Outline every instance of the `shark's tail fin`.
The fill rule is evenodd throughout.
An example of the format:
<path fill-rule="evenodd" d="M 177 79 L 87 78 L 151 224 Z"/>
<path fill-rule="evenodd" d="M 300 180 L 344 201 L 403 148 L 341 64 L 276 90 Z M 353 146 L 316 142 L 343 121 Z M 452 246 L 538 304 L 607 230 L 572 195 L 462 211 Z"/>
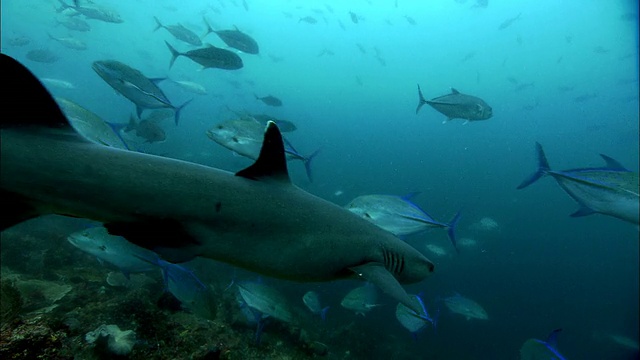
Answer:
<path fill-rule="evenodd" d="M 424 97 L 421 91 L 419 84 L 418 83 L 418 88 L 419 102 L 416 109 L 416 115 L 424 104 L 427 104 L 427 100 Z"/>
<path fill-rule="evenodd" d="M 448 225 L 447 223 L 447 234 L 455 249 L 458 254 L 459 250 L 457 246 L 456 238 L 455 233 L 455 229 L 460 218 L 461 216 L 459 211 L 452 219 Z"/>
<path fill-rule="evenodd" d="M 535 182 L 550 171 L 550 167 L 545 154 L 541 145 L 536 141 L 536 150 L 537 156 L 538 166 L 537 170 L 523 181 L 516 189 L 522 189 L 530 185 Z"/>

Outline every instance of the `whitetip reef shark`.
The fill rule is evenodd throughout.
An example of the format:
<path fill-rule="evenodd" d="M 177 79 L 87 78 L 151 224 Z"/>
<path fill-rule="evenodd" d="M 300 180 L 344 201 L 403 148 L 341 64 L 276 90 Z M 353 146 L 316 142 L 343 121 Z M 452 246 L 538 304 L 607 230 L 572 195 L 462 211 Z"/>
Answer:
<path fill-rule="evenodd" d="M 375 284 L 384 292 L 420 315 L 421 311 L 400 284 L 418 283 L 434 271 L 434 264 L 417 250 L 393 235 L 337 205 L 310 194 L 291 183 L 288 173 L 283 141 L 277 125 L 270 121 L 266 127 L 263 146 L 256 162 L 235 174 L 203 165 L 110 147 L 89 141 L 74 131 L 50 94 L 28 69 L 9 56 L 0 55 L 5 114 L 0 122 L 1 145 L 0 186 L 4 215 L 0 219 L 0 230 L 46 213 L 90 219 L 102 222 L 110 234 L 120 236 L 137 245 L 153 250 L 169 261 L 180 262 L 199 256 L 235 265 L 264 275 L 301 282 L 318 282 L 359 277 Z"/>

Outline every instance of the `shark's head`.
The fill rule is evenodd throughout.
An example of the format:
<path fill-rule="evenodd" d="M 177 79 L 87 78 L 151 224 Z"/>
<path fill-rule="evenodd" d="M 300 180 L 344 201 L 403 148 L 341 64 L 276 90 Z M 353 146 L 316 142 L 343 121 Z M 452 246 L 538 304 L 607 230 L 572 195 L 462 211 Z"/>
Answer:
<path fill-rule="evenodd" d="M 404 242 L 398 240 L 397 246 L 391 247 L 384 247 L 381 249 L 383 264 L 386 270 L 390 272 L 400 283 L 406 284 L 420 282 L 430 275 L 434 270 L 434 264 L 417 250 Z"/>

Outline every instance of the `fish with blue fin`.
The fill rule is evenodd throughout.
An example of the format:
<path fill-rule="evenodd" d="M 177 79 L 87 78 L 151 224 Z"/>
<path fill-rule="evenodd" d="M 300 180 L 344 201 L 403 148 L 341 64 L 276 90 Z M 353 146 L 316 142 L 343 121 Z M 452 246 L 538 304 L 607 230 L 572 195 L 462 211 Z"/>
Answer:
<path fill-rule="evenodd" d="M 401 324 L 411 333 L 414 338 L 417 338 L 417 334 L 426 328 L 430 323 L 435 329 L 436 323 L 436 319 L 431 317 L 428 313 L 425 305 L 420 295 L 410 295 L 415 303 L 422 309 L 422 313 L 417 313 L 399 302 L 396 308 L 396 317 Z"/>
<path fill-rule="evenodd" d="M 460 213 L 456 214 L 449 223 L 444 223 L 436 220 L 410 200 L 418 193 L 413 193 L 403 197 L 392 195 L 382 195 L 378 194 L 364 195 L 357 197 L 345 206 L 345 208 L 363 218 L 392 233 L 397 236 L 401 237 L 420 232 L 432 228 L 442 228 L 447 230 L 447 234 L 456 251 L 458 251 L 455 234 L 455 229 L 460 217 Z"/>
<path fill-rule="evenodd" d="M 557 335 L 563 329 L 554 329 L 549 335 L 546 340 L 541 340 L 533 338 L 525 341 L 520 350 L 520 360 L 568 360 L 557 350 Z"/>
<path fill-rule="evenodd" d="M 639 183 L 638 172 L 633 172 L 627 169 L 616 160 L 608 156 L 600 154 L 605 163 L 604 167 L 590 168 L 580 168 L 560 171 L 551 169 L 541 144 L 536 142 L 536 152 L 538 164 L 537 170 L 522 182 L 516 189 L 523 189 L 535 182 L 542 177 L 546 175 L 553 177 L 564 191 L 579 204 L 579 209 L 570 216 L 575 217 L 581 217 L 597 213 L 610 216 L 638 225 L 640 224 Z"/>
<path fill-rule="evenodd" d="M 326 314 L 330 306 L 323 306 L 318 293 L 314 291 L 307 291 L 303 296 L 302 300 L 306 307 L 314 314 L 319 314 L 323 321 L 326 319 Z"/>

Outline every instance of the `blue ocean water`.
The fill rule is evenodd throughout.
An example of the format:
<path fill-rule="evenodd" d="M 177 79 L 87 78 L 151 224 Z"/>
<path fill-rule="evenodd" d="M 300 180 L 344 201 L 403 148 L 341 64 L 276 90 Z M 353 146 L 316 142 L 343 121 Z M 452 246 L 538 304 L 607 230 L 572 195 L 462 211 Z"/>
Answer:
<path fill-rule="evenodd" d="M 182 112 L 180 126 L 165 122 L 166 142 L 140 145 L 145 152 L 188 160 L 236 172 L 252 163 L 209 140 L 204 133 L 216 123 L 235 117 L 228 108 L 268 114 L 295 122 L 299 129 L 287 136 L 303 155 L 322 149 L 313 164 L 314 182 L 309 182 L 300 163 L 289 162 L 293 182 L 309 192 L 341 205 L 360 195 L 378 193 L 402 195 L 420 191 L 414 201 L 435 218 L 446 222 L 460 209 L 462 213 L 458 237 L 476 239 L 476 245 L 453 254 L 444 232 L 434 231 L 408 237 L 408 241 L 436 262 L 435 275 L 421 283 L 405 287 L 412 293 L 422 292 L 429 309 L 437 308 L 437 299 L 458 292 L 481 303 L 490 315 L 489 321 L 466 320 L 442 307 L 437 330 L 426 330 L 415 342 L 394 317 L 395 305 L 391 300 L 362 319 L 339 307 L 341 297 L 358 283 L 294 284 L 276 281 L 298 302 L 304 292 L 315 288 L 332 307 L 328 314 L 327 330 L 355 322 L 363 338 L 378 344 L 375 355 L 386 359 L 401 350 L 406 358 L 453 359 L 517 359 L 520 346 L 528 338 L 544 339 L 551 330 L 562 327 L 558 349 L 570 359 L 630 359 L 639 353 L 610 340 L 611 333 L 639 340 L 639 266 L 637 226 L 604 215 L 570 218 L 578 206 L 548 177 L 522 191 L 515 187 L 536 168 L 534 142 L 541 142 L 553 169 L 601 166 L 600 153 L 611 156 L 632 170 L 638 172 L 638 1 L 489 1 L 485 7 L 471 0 L 303 1 L 117 1 L 95 0 L 94 4 L 111 8 L 121 15 L 123 23 L 110 23 L 89 19 L 90 32 L 73 32 L 56 23 L 68 15 L 56 12 L 59 1 L 2 1 L 2 52 L 18 59 L 39 77 L 65 80 L 75 85 L 75 89 L 50 88 L 55 95 L 67 97 L 112 122 L 126 122 L 136 107 L 113 90 L 90 67 L 95 60 L 118 60 L 140 70 L 147 76 L 193 81 L 205 86 L 209 95 L 194 95 L 169 82 L 160 85 L 174 105 L 195 98 Z M 164 40 L 184 51 L 193 49 L 162 29 L 154 32 L 154 15 L 167 25 L 179 23 L 201 35 L 206 31 L 203 16 L 217 29 L 239 28 L 260 43 L 260 55 L 240 54 L 245 66 L 240 70 L 200 69 L 198 65 L 181 56 L 169 70 L 170 53 Z M 416 116 L 418 83 L 427 99 L 447 94 L 451 87 L 482 98 L 494 108 L 492 119 L 465 124 L 459 119 L 442 124 L 446 117 L 425 105 Z M 47 48 L 60 58 L 54 63 L 38 63 L 25 57 L 29 50 Z M 47 36 L 72 37 L 86 42 L 87 51 L 70 50 Z M 268 107 L 253 96 L 275 95 L 283 101 L 283 107 Z M 430 253 L 425 244 L 436 244 L 449 252 L 444 257 Z M 213 33 L 203 40 L 221 48 L 226 45 Z M 499 226 L 490 229 L 480 226 L 482 218 L 492 218 Z M 11 44 L 16 37 L 30 40 L 23 46 Z M 315 17 L 317 24 L 298 20 L 305 16 Z M 359 15 L 359 22 L 352 22 L 349 12 Z M 502 30 L 500 25 L 520 15 Z"/>

